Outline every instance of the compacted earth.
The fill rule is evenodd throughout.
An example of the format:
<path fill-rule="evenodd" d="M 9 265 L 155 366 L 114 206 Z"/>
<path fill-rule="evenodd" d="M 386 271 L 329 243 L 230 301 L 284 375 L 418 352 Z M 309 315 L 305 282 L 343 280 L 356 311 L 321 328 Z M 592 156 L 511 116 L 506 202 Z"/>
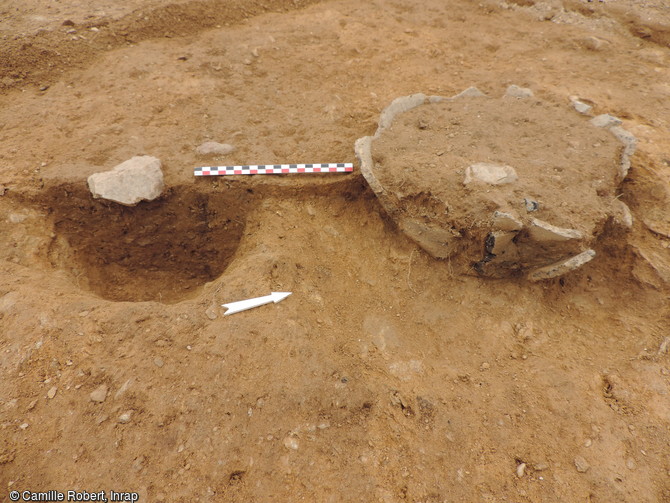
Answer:
<path fill-rule="evenodd" d="M 135 0 L 88 2 L 80 0 L 7 0 L 0 5 L 0 501 L 29 500 L 32 493 L 128 493 L 140 501 L 583 502 L 666 502 L 670 500 L 670 10 L 667 1 L 331 0 Z M 632 227 L 603 219 L 589 244 L 596 258 L 560 278 L 530 282 L 522 276 L 485 277 L 459 255 L 435 259 L 401 231 L 360 174 L 353 142 L 376 131 L 380 113 L 397 97 L 420 93 L 450 97 L 471 86 L 497 98 L 512 84 L 531 89 L 538 100 L 567 108 L 575 97 L 598 113 L 612 113 L 638 140 L 627 176 L 606 196 L 630 207 Z M 131 207 L 91 197 L 86 178 L 141 154 L 160 158 L 166 185 L 160 198 Z M 353 173 L 194 177 L 194 167 L 225 165 L 354 162 Z M 221 304 L 268 295 L 273 291 L 293 293 L 285 300 L 226 317 Z M 552 192 L 552 204 L 575 213 L 582 178 L 574 176 Z M 235 146 L 227 155 L 201 156 L 195 149 L 208 140 Z M 511 157 L 524 158 L 512 143 L 514 128 L 500 127 L 498 142 Z M 532 154 L 542 163 L 541 145 Z"/>

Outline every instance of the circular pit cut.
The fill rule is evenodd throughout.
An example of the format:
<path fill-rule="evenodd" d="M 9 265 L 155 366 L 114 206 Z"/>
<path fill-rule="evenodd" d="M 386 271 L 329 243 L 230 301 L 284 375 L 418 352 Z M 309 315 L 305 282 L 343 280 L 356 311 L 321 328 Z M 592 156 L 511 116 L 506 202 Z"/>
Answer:
<path fill-rule="evenodd" d="M 116 301 L 152 301 L 175 303 L 193 296 L 206 283 L 215 279 L 222 274 L 236 253 L 245 227 L 248 199 L 247 191 L 229 191 L 224 194 L 201 193 L 190 187 L 175 187 L 157 200 L 130 207 L 99 199 L 94 200 L 86 190 L 79 186 L 71 185 L 54 188 L 48 197 L 48 205 L 51 209 L 56 238 L 49 255 L 52 265 L 69 272 L 78 286 L 89 290 L 106 299 Z"/>
<path fill-rule="evenodd" d="M 536 98 L 527 90 L 515 89 L 499 98 L 489 97 L 472 88 L 452 98 L 430 97 L 420 94 L 397 99 L 382 113 L 376 135 L 357 140 L 356 149 L 363 174 L 389 214 L 403 231 L 436 258 L 461 258 L 481 275 L 497 277 L 526 273 L 531 281 L 556 277 L 582 265 L 596 256 L 592 246 L 610 220 L 625 223 L 631 219 L 628 210 L 617 198 L 617 190 L 628 168 L 634 144 L 632 136 L 620 127 L 618 120 L 591 119 L 568 106 L 549 103 Z"/>

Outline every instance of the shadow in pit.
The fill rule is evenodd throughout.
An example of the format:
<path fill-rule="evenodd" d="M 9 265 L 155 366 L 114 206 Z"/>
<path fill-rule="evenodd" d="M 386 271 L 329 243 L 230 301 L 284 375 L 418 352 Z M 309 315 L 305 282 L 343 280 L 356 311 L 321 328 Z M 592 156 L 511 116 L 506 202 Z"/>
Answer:
<path fill-rule="evenodd" d="M 202 193 L 189 186 L 173 187 L 157 200 L 128 207 L 104 200 L 94 200 L 83 185 L 66 184 L 49 190 L 42 201 L 52 220 L 56 236 L 49 251 L 49 258 L 53 266 L 70 272 L 78 286 L 89 290 L 106 299 L 116 301 L 152 301 L 175 303 L 196 295 L 201 286 L 221 275 L 234 257 L 242 236 L 250 203 L 250 196 L 245 190 L 220 193 Z"/>

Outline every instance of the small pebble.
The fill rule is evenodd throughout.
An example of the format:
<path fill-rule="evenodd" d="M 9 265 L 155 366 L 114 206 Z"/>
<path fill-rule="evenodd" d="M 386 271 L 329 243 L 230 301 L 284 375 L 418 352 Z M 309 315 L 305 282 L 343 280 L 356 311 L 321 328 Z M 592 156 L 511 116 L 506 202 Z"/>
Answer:
<path fill-rule="evenodd" d="M 548 463 L 544 462 L 540 462 L 535 464 L 534 463 L 533 468 L 537 471 L 543 471 L 549 468 L 549 467 Z"/>
<path fill-rule="evenodd" d="M 299 446 L 299 444 L 298 439 L 292 436 L 289 436 L 284 439 L 284 446 L 288 449 L 294 450 L 298 450 Z"/>
<path fill-rule="evenodd" d="M 47 393 L 47 397 L 50 399 L 53 399 L 56 395 L 58 390 L 57 386 L 52 386 Z"/>
<path fill-rule="evenodd" d="M 209 141 L 202 144 L 196 148 L 196 153 L 200 155 L 226 155 L 234 152 L 235 148 L 233 145 L 227 144 L 222 144 L 217 142 Z"/>
<path fill-rule="evenodd" d="M 30 411 L 34 409 L 37 404 L 38 401 L 36 400 L 34 400 L 30 402 L 27 408 L 27 411 Z"/>
<path fill-rule="evenodd" d="M 636 463 L 634 459 L 632 458 L 628 458 L 626 461 L 626 465 L 629 470 L 635 470 L 636 466 Z"/>
<path fill-rule="evenodd" d="M 586 459 L 581 456 L 576 456 L 574 459 L 574 463 L 576 468 L 579 473 L 584 473 L 588 471 L 590 467 L 589 463 L 586 460 Z"/>
<path fill-rule="evenodd" d="M 118 420 L 119 422 L 120 423 L 125 424 L 130 422 L 132 414 L 132 411 L 127 411 L 120 415 Z"/>
<path fill-rule="evenodd" d="M 108 388 L 106 384 L 102 384 L 92 392 L 90 394 L 90 400 L 94 402 L 101 403 L 105 401 L 108 392 Z"/>
<path fill-rule="evenodd" d="M 521 463 L 517 466 L 516 471 L 516 473 L 517 477 L 521 478 L 524 476 L 526 468 L 526 463 Z"/>
<path fill-rule="evenodd" d="M 576 111 L 582 114 L 588 114 L 591 112 L 592 108 L 591 106 L 578 100 L 573 100 L 572 104 Z"/>
<path fill-rule="evenodd" d="M 20 429 L 24 430 L 28 428 L 29 426 L 29 424 L 28 423 L 24 423 L 20 425 Z"/>
<path fill-rule="evenodd" d="M 536 201 L 527 198 L 523 200 L 527 212 L 533 212 L 538 210 L 539 208 L 539 203 Z"/>
<path fill-rule="evenodd" d="M 530 89 L 521 87 L 514 85 L 510 85 L 507 89 L 505 94 L 507 96 L 522 99 L 526 98 L 533 97 L 533 93 Z"/>
<path fill-rule="evenodd" d="M 208 319 L 213 320 L 217 319 L 218 316 L 217 311 L 217 307 L 215 304 L 210 306 L 206 309 L 205 313 Z"/>
<path fill-rule="evenodd" d="M 160 357 L 155 357 L 153 361 L 153 362 L 157 367 L 161 368 L 164 366 L 164 362 L 162 358 Z"/>
<path fill-rule="evenodd" d="M 591 439 L 587 439 L 584 443 L 584 447 L 588 447 L 587 448 L 591 446 L 592 445 L 592 441 Z"/>
<path fill-rule="evenodd" d="M 138 457 L 140 458 L 135 459 L 132 465 L 133 470 L 137 472 L 141 471 L 143 467 L 144 458 L 142 457 Z"/>
<path fill-rule="evenodd" d="M 604 42 L 596 37 L 592 36 L 588 36 L 590 37 L 583 38 L 579 40 L 580 44 L 586 49 L 593 51 L 597 51 L 601 50 L 604 46 Z M 604 0 L 600 0 L 601 3 Z"/>

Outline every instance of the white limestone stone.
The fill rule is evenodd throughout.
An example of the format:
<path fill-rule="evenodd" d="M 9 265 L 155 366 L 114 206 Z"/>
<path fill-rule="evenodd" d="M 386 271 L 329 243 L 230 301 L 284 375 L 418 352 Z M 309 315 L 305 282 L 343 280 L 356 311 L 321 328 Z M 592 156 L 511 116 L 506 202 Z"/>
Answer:
<path fill-rule="evenodd" d="M 226 155 L 231 153 L 235 151 L 235 146 L 228 144 L 223 144 L 216 142 L 211 141 L 207 141 L 202 144 L 196 148 L 196 153 L 201 156 L 214 155 Z"/>
<path fill-rule="evenodd" d="M 493 227 L 495 230 L 506 231 L 516 231 L 521 230 L 523 225 L 521 221 L 510 213 L 495 211 L 493 215 Z"/>
<path fill-rule="evenodd" d="M 101 198 L 129 206 L 133 206 L 144 200 L 150 201 L 159 197 L 163 191 L 164 183 L 160 160 L 151 156 L 136 156 L 118 165 L 109 171 L 96 173 L 88 177 L 88 187 L 94 198 Z"/>
<path fill-rule="evenodd" d="M 527 274 L 530 281 L 537 281 L 559 277 L 582 266 L 590 261 L 595 257 L 596 253 L 593 249 L 589 249 L 568 259 L 557 262 L 553 264 L 536 269 Z"/>
<path fill-rule="evenodd" d="M 534 95 L 531 89 L 527 88 L 520 87 L 516 85 L 510 85 L 506 90 L 505 95 L 511 97 L 523 99 L 526 98 L 533 97 Z"/>
<path fill-rule="evenodd" d="M 529 236 L 536 241 L 542 242 L 545 241 L 565 241 L 573 239 L 582 239 L 582 234 L 577 230 L 558 227 L 538 219 L 533 219 L 529 229 Z"/>
<path fill-rule="evenodd" d="M 516 172 L 512 167 L 504 165 L 498 165 L 487 163 L 477 163 L 470 166 L 466 169 L 464 183 L 466 185 L 477 181 L 487 183 L 493 185 L 498 185 L 512 183 L 518 179 Z"/>
<path fill-rule="evenodd" d="M 622 124 L 622 121 L 618 118 L 608 114 L 601 114 L 590 120 L 591 124 L 597 127 L 604 128 L 608 128 Z"/>

